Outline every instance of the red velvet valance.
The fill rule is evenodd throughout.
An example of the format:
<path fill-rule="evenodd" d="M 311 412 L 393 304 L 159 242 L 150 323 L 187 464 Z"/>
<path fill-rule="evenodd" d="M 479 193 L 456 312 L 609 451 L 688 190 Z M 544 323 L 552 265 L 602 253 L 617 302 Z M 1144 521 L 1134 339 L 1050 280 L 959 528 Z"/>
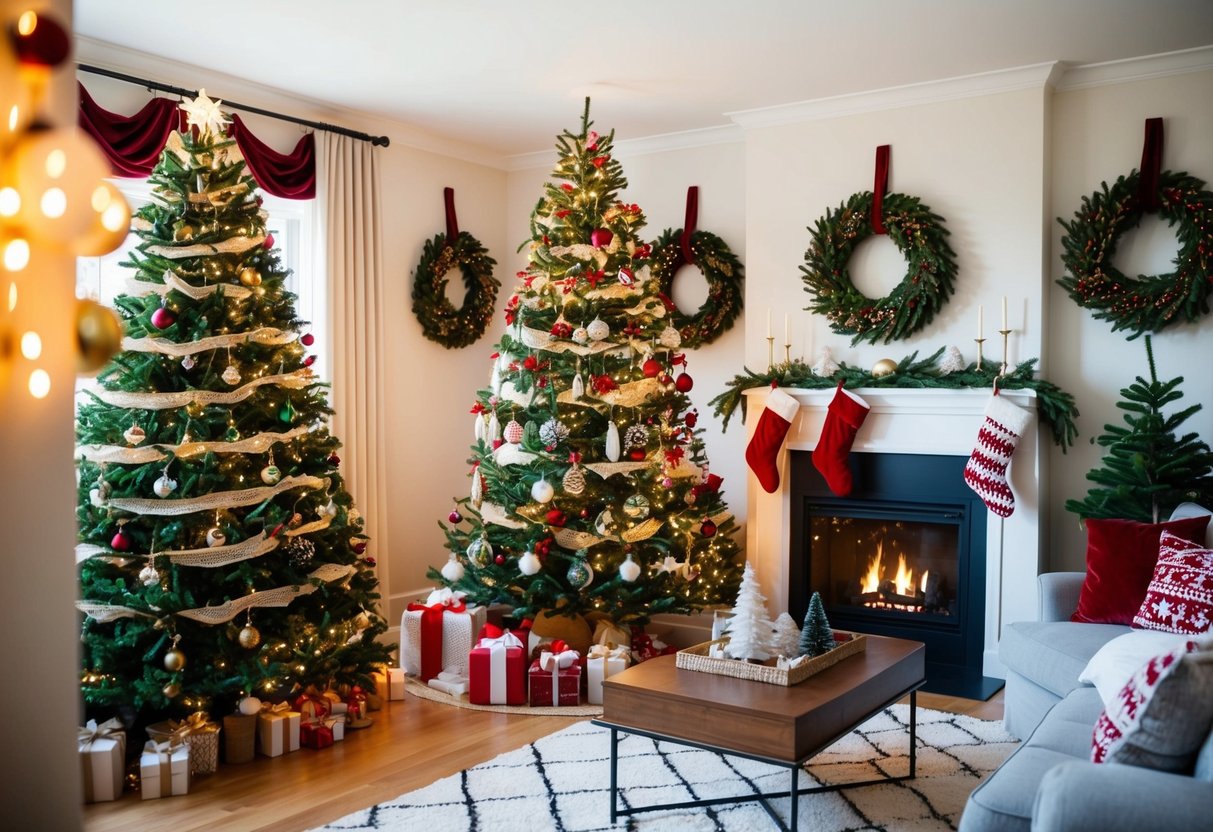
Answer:
<path fill-rule="evenodd" d="M 177 102 L 166 98 L 154 98 L 135 115 L 124 116 L 110 112 L 96 104 L 82 84 L 78 84 L 80 97 L 79 126 L 95 138 L 110 162 L 115 176 L 130 178 L 145 178 L 150 175 L 171 132 L 181 126 L 181 114 Z M 316 175 L 314 138 L 311 133 L 304 135 L 290 154 L 278 153 L 255 137 L 237 115 L 233 115 L 229 133 L 237 142 L 250 172 L 262 189 L 275 196 L 292 199 L 310 199 L 315 197 Z"/>

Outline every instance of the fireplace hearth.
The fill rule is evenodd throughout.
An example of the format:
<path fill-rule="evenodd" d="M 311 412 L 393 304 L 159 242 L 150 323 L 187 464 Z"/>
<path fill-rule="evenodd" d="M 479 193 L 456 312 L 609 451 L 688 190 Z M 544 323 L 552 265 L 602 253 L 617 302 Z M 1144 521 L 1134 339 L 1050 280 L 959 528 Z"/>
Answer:
<path fill-rule="evenodd" d="M 983 676 L 986 569 L 986 508 L 963 481 L 963 469 L 968 457 L 890 453 L 878 454 L 856 453 L 850 457 L 855 488 L 845 499 L 834 496 L 812 463 L 810 452 L 791 452 L 791 506 L 788 610 L 802 621 L 812 592 L 819 592 L 833 627 L 923 641 L 927 646 L 927 691 L 985 699 L 1002 687 L 1002 680 Z"/>

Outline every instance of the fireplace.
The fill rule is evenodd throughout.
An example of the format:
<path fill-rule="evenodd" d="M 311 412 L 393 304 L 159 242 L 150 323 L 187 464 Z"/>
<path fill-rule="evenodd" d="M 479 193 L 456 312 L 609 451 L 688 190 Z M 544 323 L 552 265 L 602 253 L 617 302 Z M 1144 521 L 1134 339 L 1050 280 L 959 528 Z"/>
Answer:
<path fill-rule="evenodd" d="M 813 591 L 819 592 L 833 627 L 923 641 L 927 647 L 927 691 L 985 699 L 1002 686 L 1002 680 L 983 676 L 986 569 L 986 508 L 962 479 L 967 456 L 904 454 L 851 454 L 854 489 L 844 498 L 834 497 L 806 451 L 793 451 L 789 457 L 791 510 L 788 610 L 801 621 Z"/>

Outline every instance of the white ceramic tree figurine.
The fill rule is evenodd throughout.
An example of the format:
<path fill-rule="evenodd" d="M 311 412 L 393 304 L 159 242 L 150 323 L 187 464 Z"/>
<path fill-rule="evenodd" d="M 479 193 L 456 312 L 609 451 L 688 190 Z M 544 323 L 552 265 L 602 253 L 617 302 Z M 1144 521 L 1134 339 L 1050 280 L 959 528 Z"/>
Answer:
<path fill-rule="evenodd" d="M 801 635 L 801 628 L 788 613 L 784 612 L 780 614 L 774 623 L 774 642 L 773 646 L 776 653 L 787 658 L 794 658 L 800 654 L 799 646 Z"/>
<path fill-rule="evenodd" d="M 729 641 L 725 648 L 725 654 L 731 658 L 762 661 L 772 657 L 773 650 L 773 635 L 774 625 L 769 616 L 765 598 L 760 589 L 752 564 L 747 563 L 737 597 L 727 629 Z"/>

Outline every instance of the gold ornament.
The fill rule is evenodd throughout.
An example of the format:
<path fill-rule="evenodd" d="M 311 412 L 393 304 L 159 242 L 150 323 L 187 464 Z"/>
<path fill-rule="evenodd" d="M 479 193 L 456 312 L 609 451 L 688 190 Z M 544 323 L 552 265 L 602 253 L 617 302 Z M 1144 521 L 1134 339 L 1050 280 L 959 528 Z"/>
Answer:
<path fill-rule="evenodd" d="M 123 332 L 122 323 L 113 311 L 93 300 L 83 299 L 76 301 L 77 372 L 84 375 L 94 374 L 107 364 L 111 357 L 119 351 Z"/>
<path fill-rule="evenodd" d="M 238 639 L 240 646 L 246 649 L 252 649 L 258 646 L 261 641 L 261 634 L 255 627 L 250 624 L 242 628 L 239 634 Z"/>
<path fill-rule="evenodd" d="M 878 378 L 886 376 L 895 372 L 897 367 L 897 363 L 890 359 L 885 358 L 879 360 L 874 364 L 871 372 L 874 377 Z"/>
<path fill-rule="evenodd" d="M 353 622 L 356 629 L 361 630 L 371 626 L 371 619 L 365 612 L 361 612 L 354 618 Z"/>
<path fill-rule="evenodd" d="M 186 656 L 182 651 L 174 647 L 167 652 L 164 657 L 164 666 L 167 671 L 172 672 L 177 672 L 185 668 L 186 662 Z"/>
<path fill-rule="evenodd" d="M 186 224 L 181 224 L 174 229 L 174 241 L 181 242 L 187 242 L 192 240 L 195 236 L 196 230 L 192 225 Z"/>
<path fill-rule="evenodd" d="M 176 683 L 168 683 L 162 690 L 163 694 L 169 699 L 173 699 L 180 695 L 181 691 L 180 685 Z"/>
<path fill-rule="evenodd" d="M 257 269 L 250 266 L 242 269 L 239 275 L 240 282 L 246 286 L 251 287 L 256 287 L 260 285 L 262 281 L 261 276 Z"/>

